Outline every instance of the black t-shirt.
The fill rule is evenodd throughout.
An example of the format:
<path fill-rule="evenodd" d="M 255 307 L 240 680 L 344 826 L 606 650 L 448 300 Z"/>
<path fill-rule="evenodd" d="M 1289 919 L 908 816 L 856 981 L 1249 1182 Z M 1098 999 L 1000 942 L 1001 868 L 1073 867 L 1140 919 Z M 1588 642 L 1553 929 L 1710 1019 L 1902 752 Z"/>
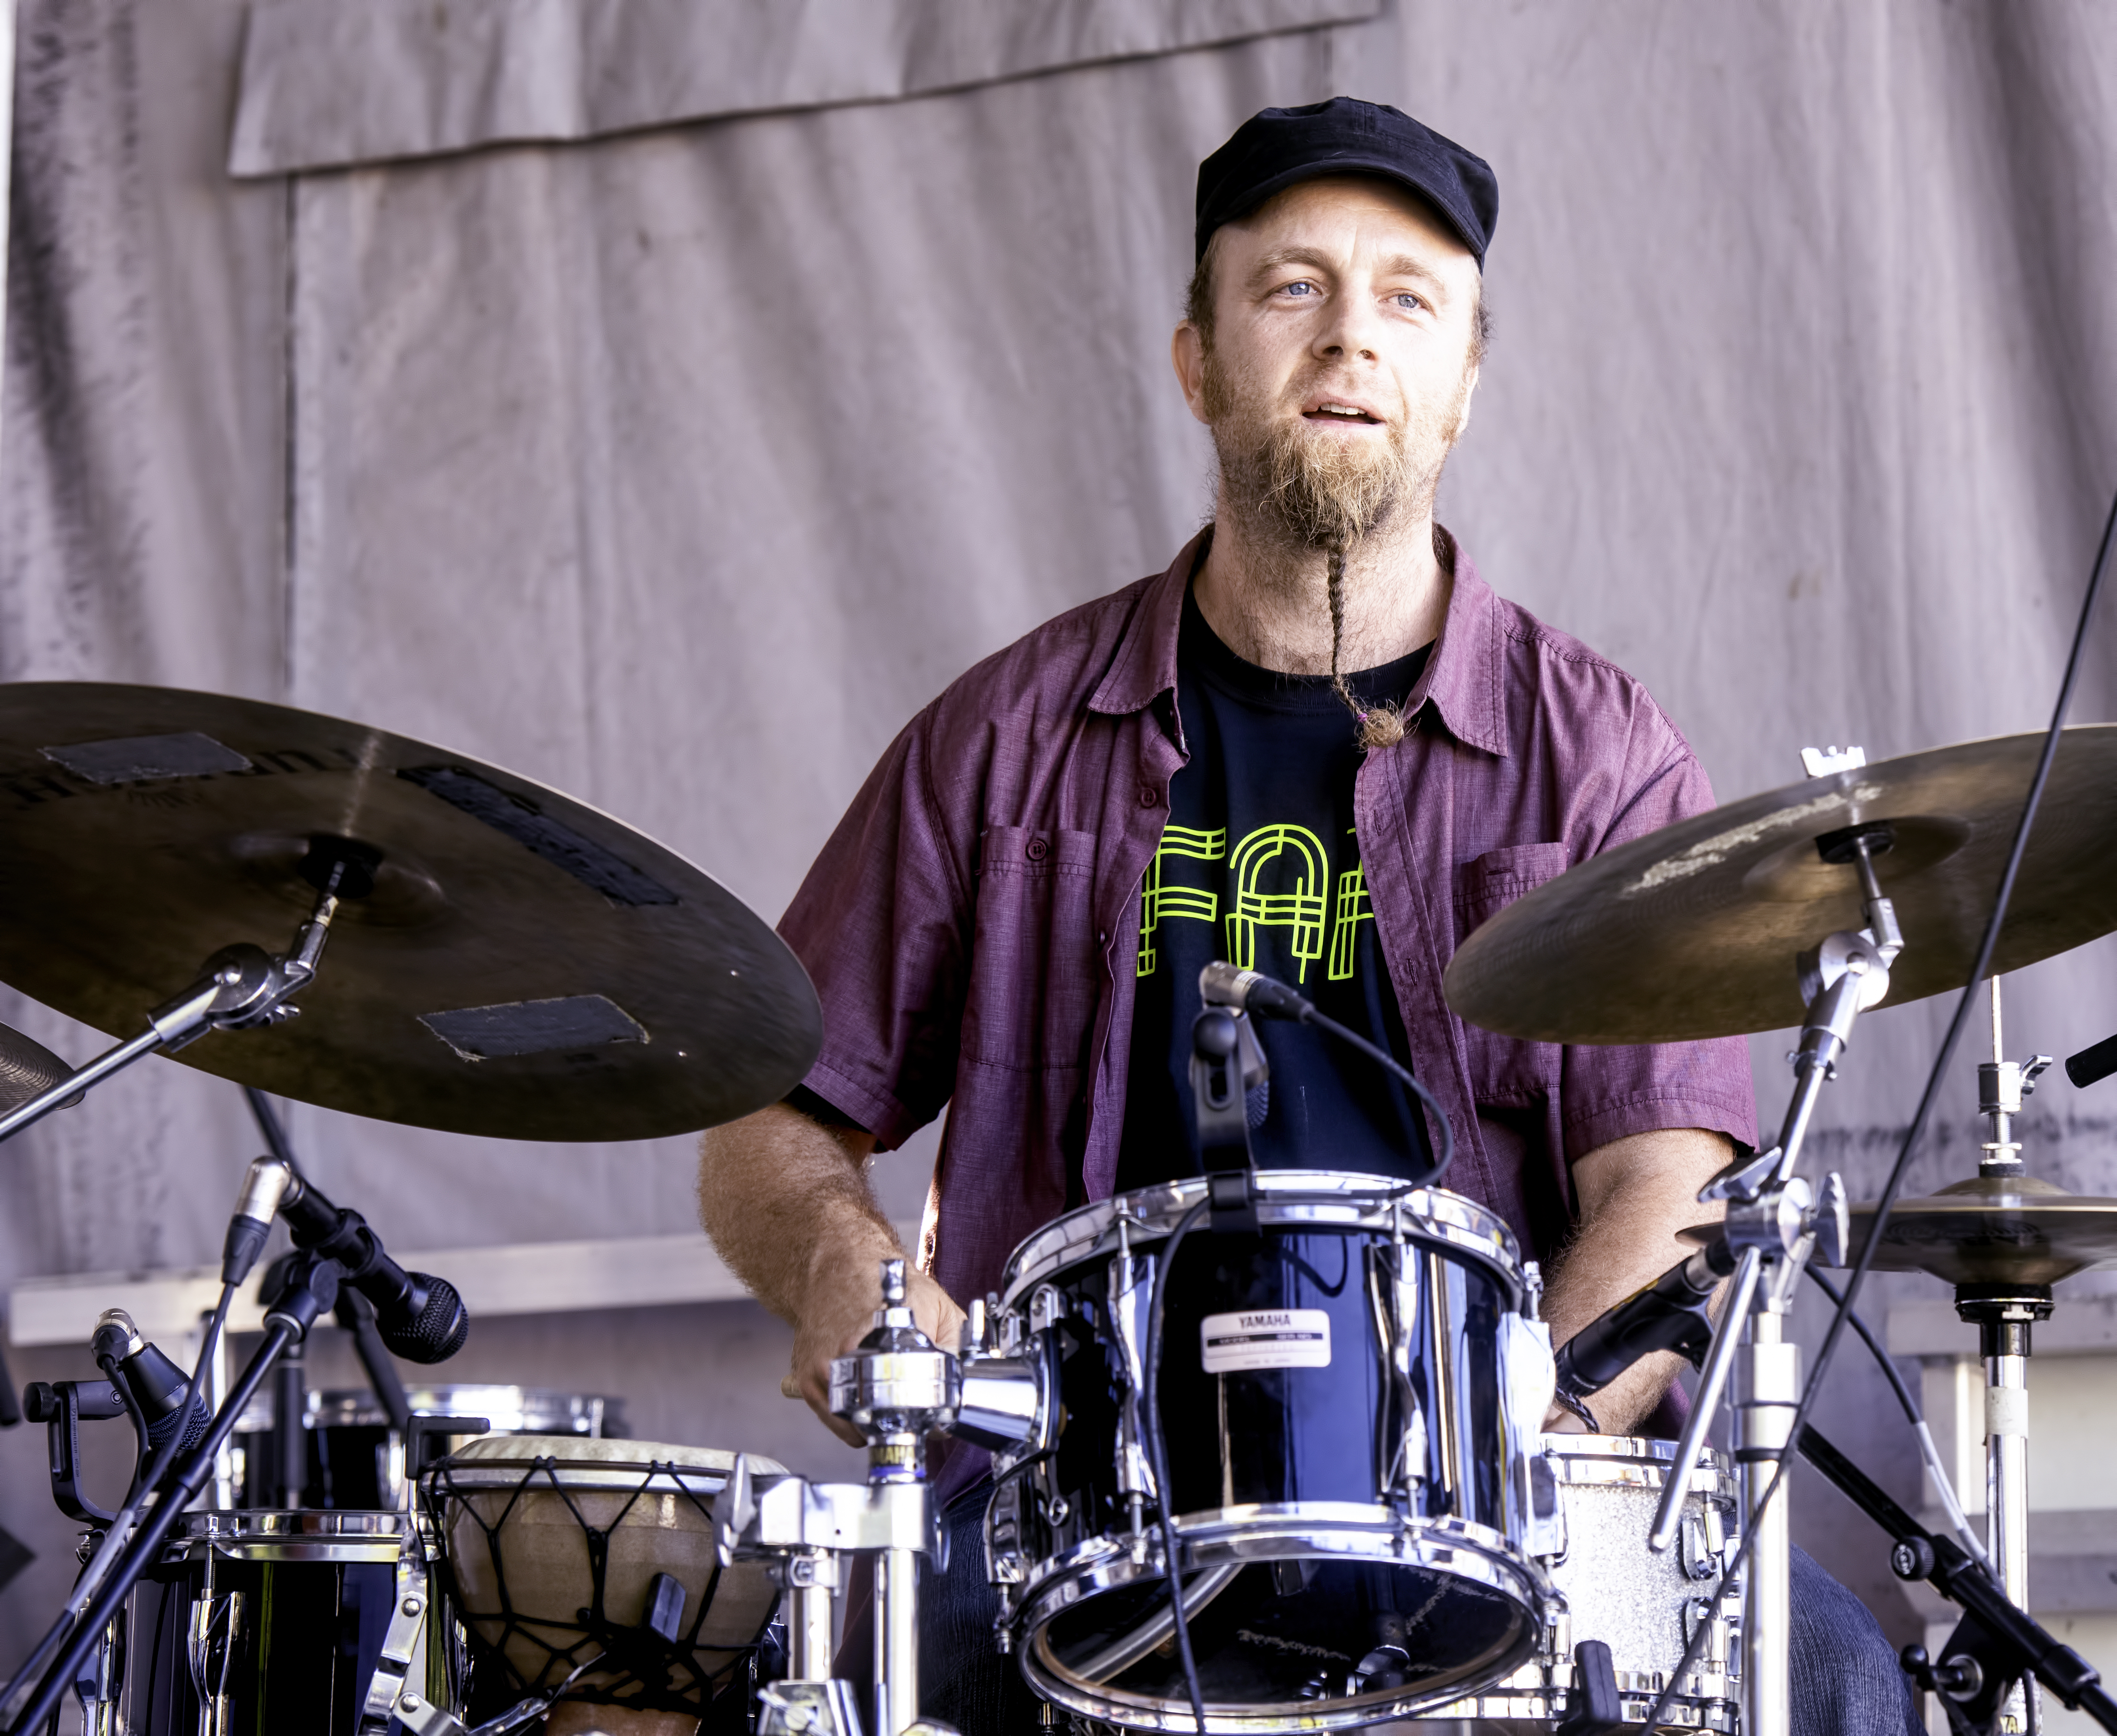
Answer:
<path fill-rule="evenodd" d="M 1201 967 L 1220 958 L 1294 986 L 1328 1015 L 1404 1060 L 1407 1045 L 1376 932 L 1354 833 L 1354 782 L 1363 757 L 1354 719 L 1325 678 L 1281 675 L 1245 662 L 1220 641 L 1187 593 L 1178 646 L 1178 707 L 1189 760 L 1171 781 L 1169 821 L 1144 886 L 1126 1111 L 1116 1184 L 1122 1191 L 1200 1172 L 1188 1067 Z M 1250 1136 L 1257 1167 L 1328 1168 L 1420 1180 L 1432 1166 L 1423 1123 L 1403 1087 L 1358 1052 L 1308 1027 L 1264 1020 L 1256 1024 L 1271 1071 L 1265 1115 Z M 1429 647 L 1395 662 L 1346 678 L 1362 700 L 1403 702 L 1422 671 Z"/>

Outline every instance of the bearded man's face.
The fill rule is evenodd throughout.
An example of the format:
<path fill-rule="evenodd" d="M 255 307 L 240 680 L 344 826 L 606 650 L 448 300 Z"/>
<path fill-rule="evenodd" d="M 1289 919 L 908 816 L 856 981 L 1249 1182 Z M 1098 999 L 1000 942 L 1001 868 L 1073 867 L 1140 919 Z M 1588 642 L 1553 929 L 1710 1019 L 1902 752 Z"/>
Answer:
<path fill-rule="evenodd" d="M 1210 334 L 1188 325 L 1178 332 L 1178 365 L 1194 412 L 1211 426 L 1229 497 L 1303 546 L 1348 546 L 1402 513 L 1429 511 L 1443 463 L 1464 427 L 1477 374 L 1480 282 L 1474 258 L 1419 199 L 1388 182 L 1349 176 L 1298 183 L 1214 238 L 1214 317 Z M 1185 334 L 1196 334 L 1193 366 L 1185 370 Z"/>

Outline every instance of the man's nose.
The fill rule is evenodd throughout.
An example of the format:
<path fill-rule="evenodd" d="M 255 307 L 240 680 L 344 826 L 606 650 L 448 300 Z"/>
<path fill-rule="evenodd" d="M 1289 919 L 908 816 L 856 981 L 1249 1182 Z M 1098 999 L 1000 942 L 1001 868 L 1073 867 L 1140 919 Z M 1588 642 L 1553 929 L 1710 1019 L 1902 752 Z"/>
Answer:
<path fill-rule="evenodd" d="M 1379 353 L 1381 321 L 1370 295 L 1341 292 L 1331 300 L 1330 315 L 1317 332 L 1312 352 L 1320 359 L 1375 359 Z"/>

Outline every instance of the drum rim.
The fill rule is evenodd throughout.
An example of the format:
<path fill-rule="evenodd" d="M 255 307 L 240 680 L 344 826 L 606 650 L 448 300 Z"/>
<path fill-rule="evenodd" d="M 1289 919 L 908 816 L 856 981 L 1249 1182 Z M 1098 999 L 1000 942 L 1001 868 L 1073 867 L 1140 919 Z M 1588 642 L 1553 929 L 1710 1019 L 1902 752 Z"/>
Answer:
<path fill-rule="evenodd" d="M 1500 1276 L 1519 1307 L 1526 1291 L 1524 1263 L 1514 1233 L 1497 1214 L 1465 1196 L 1441 1188 L 1409 1187 L 1398 1179 L 1347 1171 L 1257 1170 L 1256 1205 L 1261 1227 L 1287 1227 L 1311 1223 L 1319 1229 L 1393 1233 L 1401 1221 L 1407 1239 L 1476 1261 Z M 1159 1240 L 1173 1230 L 1177 1218 L 1206 1198 L 1206 1178 L 1189 1177 L 1120 1193 L 1063 1213 L 1023 1239 L 1003 1267 L 1000 1295 L 1003 1307 L 1017 1307 L 1026 1292 L 1058 1274 L 1111 1256 L 1113 1231 L 1121 1213 L 1146 1237 Z"/>
<path fill-rule="evenodd" d="M 1553 1462 L 1553 1472 L 1562 1484 L 1580 1488 L 1622 1486 L 1662 1489 L 1677 1453 L 1678 1443 L 1644 1436 L 1545 1432 L 1542 1436 L 1541 1453 Z M 1737 1496 L 1732 1468 L 1714 1448 L 1702 1448 L 1690 1477 L 1688 1491 L 1733 1502 Z"/>
<path fill-rule="evenodd" d="M 394 1561 L 417 1533 L 413 1515 L 393 1509 L 232 1508 L 195 1510 L 182 1515 L 168 1538 L 163 1559 L 182 1559 L 205 1550 L 233 1559 L 265 1561 Z"/>
<path fill-rule="evenodd" d="M 624 1400 L 616 1396 L 503 1383 L 464 1382 L 408 1387 L 405 1396 L 412 1415 L 434 1418 L 487 1416 L 495 1411 L 505 1418 L 592 1424 L 593 1427 L 501 1427 L 495 1422 L 495 1433 L 561 1434 L 601 1439 L 612 1423 L 624 1421 Z M 305 1428 L 388 1427 L 388 1417 L 371 1388 L 311 1389 L 306 1395 L 302 1423 Z M 267 1433 L 274 1425 L 270 1397 L 253 1400 L 238 1419 L 236 1434 Z M 471 1401 L 477 1393 L 496 1397 Z"/>
<path fill-rule="evenodd" d="M 1189 1566 L 1254 1565 L 1278 1558 L 1240 1553 L 1259 1540 L 1258 1517 L 1288 1522 L 1266 1528 L 1266 1536 L 1289 1537 L 1293 1522 L 1323 1509 L 1382 1514 L 1388 1522 L 1315 1527 L 1311 1535 L 1365 1546 L 1321 1548 L 1322 1557 L 1446 1571 L 1509 1599 L 1524 1618 L 1516 1646 L 1498 1662 L 1496 1682 L 1534 1660 L 1557 1594 L 1539 1563 L 1490 1528 L 1452 1517 L 1405 1522 L 1386 1508 L 1363 1508 L 1354 1503 L 1291 1503 L 1217 1510 L 1176 1518 L 1178 1533 L 1195 1545 Z M 1127 1727 L 1190 1730 L 1193 1725 L 1188 1700 L 1106 1693 L 1100 1684 L 1082 1684 L 1050 1659 L 1045 1630 L 1059 1614 L 1107 1591 L 1162 1574 L 1152 1562 L 1134 1563 L 1128 1550 L 1106 1547 L 1069 1567 L 1024 1576 L 1020 1602 L 1010 1620 L 1023 1673 L 1038 1691 L 1072 1712 Z M 1463 1681 L 1426 1691 L 1403 1690 L 1338 1701 L 1291 1702 L 1284 1711 L 1244 1701 L 1240 1707 L 1207 1701 L 1207 1729 L 1256 1736 L 1345 1728 L 1421 1715 L 1466 1697 Z M 1068 1553 L 1077 1558 L 1108 1539 L 1098 1536 Z M 1222 1522 L 1222 1513 L 1247 1516 Z M 1478 1571 L 1461 1571 L 1467 1559 Z M 1198 1555 L 1199 1544 L 1215 1553 Z M 1095 1582 L 1083 1594 L 1082 1580 Z"/>

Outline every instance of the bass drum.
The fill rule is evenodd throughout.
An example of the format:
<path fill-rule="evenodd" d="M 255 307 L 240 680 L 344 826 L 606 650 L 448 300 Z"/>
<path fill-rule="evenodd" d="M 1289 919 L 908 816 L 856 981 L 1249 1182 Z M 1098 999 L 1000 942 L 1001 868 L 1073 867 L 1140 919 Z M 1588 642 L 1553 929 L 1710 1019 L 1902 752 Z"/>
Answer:
<path fill-rule="evenodd" d="M 988 1573 L 1001 1593 L 1003 1630 L 1036 1692 L 1077 1715 L 1119 1724 L 1189 1729 L 1145 1438 L 1144 1374 L 1151 1286 L 1174 1232 L 1189 1219 L 1167 1282 L 1157 1407 L 1172 1480 L 1169 1502 L 1209 1727 L 1225 1732 L 1313 1731 L 1413 1715 L 1505 1677 L 1534 1656 L 1553 1596 L 1537 1555 L 1557 1507 L 1539 1434 L 1553 1385 L 1548 1337 L 1534 1319 L 1536 1282 L 1501 1221 L 1460 1196 L 1372 1177 L 1306 1171 L 1256 1172 L 1252 1202 L 1209 1209 L 1204 1179 L 1140 1190 L 1068 1214 L 1025 1242 L 1008 1262 L 1000 1302 L 1001 1349 L 1036 1366 L 1044 1392 L 1036 1430 L 994 1460 L 995 1494 L 987 1522 Z"/>

